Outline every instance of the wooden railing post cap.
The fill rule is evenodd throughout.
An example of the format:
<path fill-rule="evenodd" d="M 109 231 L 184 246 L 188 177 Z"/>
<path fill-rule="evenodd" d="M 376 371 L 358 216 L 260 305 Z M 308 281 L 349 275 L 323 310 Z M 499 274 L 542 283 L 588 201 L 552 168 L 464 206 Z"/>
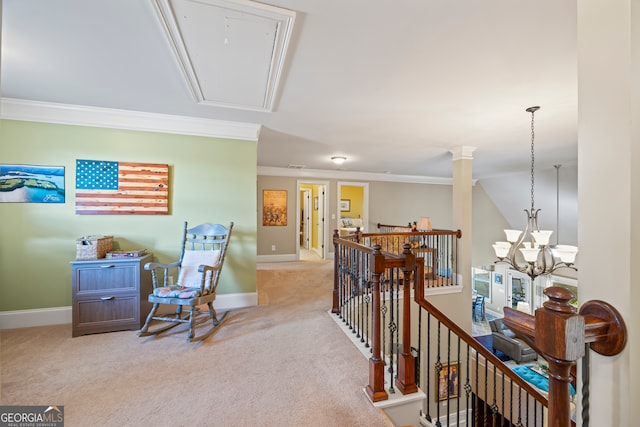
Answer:
<path fill-rule="evenodd" d="M 562 287 L 550 287 L 543 290 L 544 294 L 550 299 L 542 304 L 544 307 L 552 311 L 572 314 L 578 311 L 568 303 L 575 298 L 575 295 L 567 289 Z"/>
<path fill-rule="evenodd" d="M 550 287 L 543 291 L 549 298 L 535 314 L 535 342 L 542 352 L 556 359 L 568 361 L 576 361 L 584 355 L 584 328 L 585 322 L 583 317 L 577 314 L 576 309 L 568 303 L 574 296 L 569 290 L 559 287 Z"/>

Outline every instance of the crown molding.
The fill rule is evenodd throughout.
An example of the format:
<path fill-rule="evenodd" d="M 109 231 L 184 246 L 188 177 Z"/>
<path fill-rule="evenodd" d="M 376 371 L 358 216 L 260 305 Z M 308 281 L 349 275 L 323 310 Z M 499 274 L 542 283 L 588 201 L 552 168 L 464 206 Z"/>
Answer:
<path fill-rule="evenodd" d="M 243 140 L 258 141 L 261 125 L 249 123 L 226 121 L 133 111 L 76 105 L 44 102 L 9 98 L 0 98 L 0 118 L 4 119 L 43 122 L 50 123 L 146 131 L 199 136 Z"/>
<path fill-rule="evenodd" d="M 374 181 L 393 182 L 450 185 L 454 184 L 452 178 L 431 177 L 427 176 L 399 175 L 380 173 L 374 173 L 336 170 L 304 169 L 281 168 L 277 167 L 258 166 L 257 171 L 257 175 L 270 176 L 275 176 L 322 179 L 343 179 L 367 181 Z"/>

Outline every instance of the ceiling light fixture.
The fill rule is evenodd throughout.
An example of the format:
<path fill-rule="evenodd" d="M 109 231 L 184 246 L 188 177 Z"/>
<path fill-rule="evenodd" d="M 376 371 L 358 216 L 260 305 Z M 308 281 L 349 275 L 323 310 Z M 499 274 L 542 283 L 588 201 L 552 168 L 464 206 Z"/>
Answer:
<path fill-rule="evenodd" d="M 331 156 L 331 161 L 336 164 L 339 165 L 343 164 L 347 159 L 345 156 L 333 156 L 332 158 Z"/>
<path fill-rule="evenodd" d="M 541 107 L 535 106 L 526 109 L 531 115 L 531 210 L 524 209 L 527 215 L 527 223 L 524 232 L 517 230 L 505 230 L 507 242 L 496 242 L 493 247 L 499 262 L 507 263 L 513 268 L 531 277 L 532 281 L 538 276 L 549 274 L 560 268 L 569 268 L 577 270 L 573 265 L 578 251 L 577 246 L 561 245 L 550 245 L 549 242 L 552 231 L 548 230 L 539 230 L 538 223 L 538 214 L 540 209 L 535 210 L 534 203 L 534 141 L 535 137 L 534 128 L 534 113 Z M 525 264 L 519 264 L 516 260 L 517 248 L 525 259 Z"/>

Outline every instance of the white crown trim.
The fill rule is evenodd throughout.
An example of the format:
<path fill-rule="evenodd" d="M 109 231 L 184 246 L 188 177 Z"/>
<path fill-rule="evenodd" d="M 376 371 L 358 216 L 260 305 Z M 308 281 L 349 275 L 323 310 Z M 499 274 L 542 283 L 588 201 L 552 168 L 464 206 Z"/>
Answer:
<path fill-rule="evenodd" d="M 452 155 L 452 160 L 454 161 L 463 159 L 466 160 L 473 160 L 473 153 L 476 149 L 476 147 L 468 146 L 459 146 L 449 151 Z"/>
<path fill-rule="evenodd" d="M 0 118 L 5 119 L 76 125 L 169 133 L 221 138 L 257 141 L 261 128 L 260 124 L 226 121 L 133 111 L 65 104 L 7 98 L 0 98 Z"/>
<path fill-rule="evenodd" d="M 395 182 L 449 185 L 453 185 L 453 179 L 449 178 L 422 176 L 406 175 L 399 175 L 380 173 L 374 173 L 350 171 L 312 169 L 297 169 L 273 167 L 259 166 L 257 169 L 257 175 L 308 178 L 341 179 L 347 179 L 365 181 L 369 182 L 372 181 Z"/>

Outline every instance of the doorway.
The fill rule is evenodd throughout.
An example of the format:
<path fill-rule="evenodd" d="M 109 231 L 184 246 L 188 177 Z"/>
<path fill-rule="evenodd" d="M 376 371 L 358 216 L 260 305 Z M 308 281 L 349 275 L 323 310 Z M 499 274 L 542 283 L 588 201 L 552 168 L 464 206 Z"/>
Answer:
<path fill-rule="evenodd" d="M 362 225 L 361 231 L 366 232 L 370 232 L 368 222 L 368 216 L 369 184 L 365 182 L 337 182 L 337 193 L 338 209 L 337 216 L 339 223 L 342 218 L 352 218 L 361 219 Z"/>
<path fill-rule="evenodd" d="M 529 276 L 523 273 L 510 269 L 506 271 L 507 280 L 506 291 L 507 291 L 506 300 L 506 306 L 514 309 L 523 311 L 531 314 L 532 298 L 532 291 L 531 280 Z"/>
<path fill-rule="evenodd" d="M 299 233 L 296 258 L 299 260 L 304 259 L 308 259 L 308 255 L 318 256 L 322 259 L 327 259 L 327 248 L 325 243 L 327 240 L 325 222 L 327 205 L 326 200 L 327 194 L 328 182 L 322 181 L 298 181 L 298 202 L 297 229 Z"/>

